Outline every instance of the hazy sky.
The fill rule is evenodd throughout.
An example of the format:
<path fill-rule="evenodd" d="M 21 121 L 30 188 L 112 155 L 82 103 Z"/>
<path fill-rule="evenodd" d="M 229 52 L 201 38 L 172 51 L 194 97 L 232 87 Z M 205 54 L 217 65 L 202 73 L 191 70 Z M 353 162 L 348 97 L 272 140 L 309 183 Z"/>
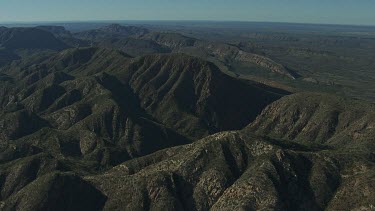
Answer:
<path fill-rule="evenodd" d="M 229 20 L 252 21 L 293 22 L 316 23 L 359 24 L 371 25 L 375 25 L 375 0 L 0 0 L 0 22 L 37 21 L 107 20 Z"/>

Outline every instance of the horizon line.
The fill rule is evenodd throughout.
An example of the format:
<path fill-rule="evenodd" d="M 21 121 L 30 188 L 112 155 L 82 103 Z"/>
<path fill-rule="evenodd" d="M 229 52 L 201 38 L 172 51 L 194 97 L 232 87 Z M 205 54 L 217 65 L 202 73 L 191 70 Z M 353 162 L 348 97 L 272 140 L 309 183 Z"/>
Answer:
<path fill-rule="evenodd" d="M 229 22 L 236 23 L 266 23 L 287 24 L 299 24 L 316 25 L 320 25 L 343 26 L 354 26 L 371 27 L 375 27 L 375 23 L 374 25 L 366 24 L 353 24 L 347 23 L 349 24 L 341 23 L 329 23 L 307 22 L 300 22 L 278 21 L 262 21 L 240 20 L 185 20 L 171 19 L 149 20 L 131 20 L 121 19 L 117 20 L 113 19 L 107 19 L 109 20 L 102 19 L 104 20 L 64 20 L 44 21 L 40 21 L 42 20 L 36 21 L 0 21 L 0 24 L 8 25 L 17 24 L 23 24 L 27 25 L 38 24 L 48 23 L 49 24 L 54 23 L 58 23 L 62 24 L 67 23 L 101 23 L 110 22 L 127 22 L 125 21 L 134 22 L 205 22 L 226 23 L 224 22 L 231 23 Z"/>

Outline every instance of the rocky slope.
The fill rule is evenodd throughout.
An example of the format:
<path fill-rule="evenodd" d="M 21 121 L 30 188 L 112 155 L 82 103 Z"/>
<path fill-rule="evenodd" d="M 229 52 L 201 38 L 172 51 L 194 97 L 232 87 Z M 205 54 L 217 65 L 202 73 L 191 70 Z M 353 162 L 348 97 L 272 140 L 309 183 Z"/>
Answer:
<path fill-rule="evenodd" d="M 249 62 L 283 74 L 291 73 L 266 57 L 240 50 L 235 46 L 203 41 L 171 33 L 153 33 L 137 28 L 113 25 L 92 32 L 95 36 L 86 40 L 108 48 L 92 47 L 66 49 L 54 48 L 55 44 L 71 41 L 83 42 L 60 27 L 42 27 L 26 29 L 0 28 L 1 43 L 6 44 L 0 50 L 0 128 L 0 210 L 257 210 L 372 210 L 375 206 L 375 170 L 374 165 L 375 105 L 364 102 L 320 93 L 299 93 L 295 94 L 249 81 L 240 80 L 223 73 L 216 64 L 232 64 L 238 62 Z M 123 49 L 126 53 L 112 48 Z M 45 43 L 38 38 L 47 39 Z"/>
<path fill-rule="evenodd" d="M 124 163 L 101 175 L 84 177 L 108 197 L 103 210 L 117 210 L 121 209 L 138 210 L 150 209 L 177 210 L 260 210 L 264 209 L 279 210 L 368 210 L 373 209 L 374 199 L 374 194 L 371 190 L 374 186 L 374 165 L 369 159 L 370 154 L 343 154 L 337 150 L 327 148 L 323 146 L 309 147 L 285 141 L 278 141 L 271 139 L 254 136 L 246 132 L 224 132 L 209 137 L 190 145 L 165 150 L 152 155 Z"/>
<path fill-rule="evenodd" d="M 210 63 L 196 58 L 183 55 L 154 55 L 134 59 L 119 51 L 95 48 L 80 48 L 66 50 L 44 59 L 37 64 L 22 63 L 18 66 L 10 65 L 2 69 L 4 81 L 1 93 L 1 108 L 0 137 L 3 143 L 21 143 L 25 147 L 14 150 L 5 144 L 4 161 L 10 160 L 35 147 L 63 157 L 75 157 L 100 168 L 113 165 L 119 162 L 151 153 L 169 147 L 187 143 L 219 131 L 242 128 L 255 118 L 265 106 L 282 96 L 273 90 L 244 83 L 221 73 L 217 67 Z"/>
<path fill-rule="evenodd" d="M 217 133 L 188 145 L 174 147 L 162 150 L 152 154 L 125 162 L 101 173 L 83 173 L 81 164 L 67 165 L 66 161 L 62 161 L 34 150 L 28 152 L 36 154 L 2 165 L 2 177 L 4 182 L 2 187 L 3 201 L 1 206 L 5 209 L 21 209 L 30 210 L 41 207 L 53 207 L 62 203 L 53 197 L 56 192 L 79 193 L 87 196 L 85 202 L 94 210 L 240 210 L 369 210 L 373 209 L 375 196 L 373 191 L 375 170 L 373 150 L 352 150 L 343 145 L 331 145 L 327 139 L 320 143 L 276 139 L 254 133 L 247 128 L 240 131 Z M 64 196 L 71 202 L 65 205 L 78 209 L 80 204 L 68 194 Z M 359 111 L 363 108 L 361 104 L 353 105 L 341 101 L 337 104 L 343 107 L 348 106 Z M 326 96 L 304 93 L 305 98 L 323 100 Z M 298 94 L 282 99 L 274 104 L 288 101 L 292 107 L 293 102 L 287 100 L 291 98 L 297 99 L 302 97 Z M 351 146 L 361 146 L 360 140 L 352 139 Z M 299 107 L 303 109 L 310 108 L 308 103 Z M 40 199 L 43 194 L 49 197 L 42 201 Z M 328 118 L 328 113 L 317 111 Z M 60 173 L 73 170 L 78 173 Z M 248 126 L 255 128 L 256 122 Z M 266 111 L 275 106 L 271 104 Z M 46 172 L 47 169 L 54 173 Z M 372 140 L 369 144 L 374 145 Z M 33 190 L 38 190 L 38 194 Z"/>
<path fill-rule="evenodd" d="M 135 58 L 119 51 L 96 48 L 77 48 L 63 51 L 31 61 L 27 60 L 1 68 L 0 117 L 0 209 L 5 210 L 33 210 L 37 209 L 78 210 L 85 208 L 92 210 L 263 210 L 371 210 L 375 204 L 374 187 L 374 138 L 373 116 L 375 109 L 373 105 L 322 94 L 302 93 L 284 97 L 276 89 L 235 79 L 221 72 L 214 64 L 195 57 L 178 54 L 152 55 Z"/>
<path fill-rule="evenodd" d="M 149 114 L 168 126 L 175 129 L 185 135 L 194 139 L 201 138 L 208 133 L 212 133 L 225 130 L 230 130 L 242 128 L 255 118 L 258 113 L 267 105 L 271 102 L 277 99 L 279 95 L 267 90 L 232 78 L 224 74 L 213 64 L 196 58 L 178 54 L 174 55 L 164 55 L 146 56 L 135 60 L 129 67 L 131 76 L 127 80 L 134 92 L 139 96 L 142 108 L 146 110 Z"/>
<path fill-rule="evenodd" d="M 77 209 L 81 206 L 89 206 L 93 209 L 101 209 L 108 197 L 81 176 L 95 174 L 128 160 L 150 154 L 159 150 L 186 144 L 215 132 L 230 129 L 240 129 L 249 123 L 268 104 L 280 97 L 273 89 L 245 83 L 224 74 L 213 64 L 200 59 L 180 54 L 162 55 L 154 55 L 137 58 L 132 58 L 119 51 L 96 48 L 78 48 L 70 49 L 31 61 L 25 60 L 2 67 L 0 127 L 0 176 L 1 208 L 6 210 L 17 209 L 29 210 L 40 209 Z M 62 199 L 55 196 L 62 192 L 66 193 Z M 78 205 L 84 195 L 86 202 Z M 30 195 L 30 191 L 38 194 Z"/>
<path fill-rule="evenodd" d="M 280 139 L 311 142 L 356 149 L 359 150 L 373 149 L 373 143 L 375 140 L 375 124 L 374 120 L 375 116 L 375 109 L 374 105 L 330 95 L 311 93 L 302 93 L 286 97 L 274 103 L 267 108 L 262 113 L 247 129 L 261 134 L 265 134 Z M 352 144 L 354 140 L 357 144 Z"/>

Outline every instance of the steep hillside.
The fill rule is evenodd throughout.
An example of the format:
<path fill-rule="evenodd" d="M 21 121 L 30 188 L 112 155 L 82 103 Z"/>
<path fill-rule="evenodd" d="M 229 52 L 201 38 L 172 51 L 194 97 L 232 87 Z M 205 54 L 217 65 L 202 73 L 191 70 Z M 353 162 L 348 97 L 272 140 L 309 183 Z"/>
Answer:
<path fill-rule="evenodd" d="M 372 145 L 375 140 L 375 105 L 325 94 L 307 93 L 300 93 L 283 98 L 267 107 L 257 119 L 257 120 L 248 127 L 249 130 L 254 131 L 260 134 L 267 134 L 273 137 L 291 140 L 328 144 L 332 146 L 337 146 L 351 148 L 355 148 L 359 147 L 362 151 L 374 146 Z M 356 144 L 352 144 L 354 140 Z"/>
<path fill-rule="evenodd" d="M 279 95 L 260 87 L 249 85 L 239 80 L 234 79 L 224 74 L 213 64 L 199 59 L 181 54 L 163 55 L 146 56 L 135 60 L 129 67 L 129 72 L 131 75 L 127 80 L 134 91 L 140 98 L 141 106 L 151 115 L 168 126 L 175 129 L 183 134 L 193 138 L 200 138 L 207 134 L 225 130 L 241 129 L 245 126 L 257 116 L 265 106 L 279 98 Z"/>
<path fill-rule="evenodd" d="M 118 49 L 130 55 L 135 56 L 139 56 L 158 53 L 170 53 L 171 51 L 168 47 L 164 46 L 161 45 L 151 40 L 138 39 L 134 38 L 110 38 L 108 39 L 104 39 L 98 43 L 98 46 L 107 48 L 111 48 Z"/>
<path fill-rule="evenodd" d="M 142 39 L 151 40 L 152 40 L 164 46 L 166 46 L 170 48 L 170 49 L 174 49 L 186 47 L 193 47 L 196 43 L 200 42 L 198 39 L 192 38 L 176 33 L 172 33 L 162 32 L 163 33 L 157 32 L 152 32 L 142 36 Z"/>
<path fill-rule="evenodd" d="M 70 75 L 75 72 L 64 66 L 60 69 L 56 69 L 51 72 L 45 71 L 50 69 L 38 69 L 28 75 L 12 90 L 4 94 L 3 106 L 0 125 L 0 137 L 6 152 L 2 153 L 2 160 L 7 161 L 24 155 L 24 150 L 28 151 L 34 147 L 58 157 L 73 158 L 87 162 L 95 169 L 113 165 L 119 162 L 150 153 L 160 149 L 190 142 L 191 141 L 155 121 L 139 107 L 137 97 L 127 85 L 123 84 L 115 77 L 102 72 L 87 76 Z M 19 144 L 23 146 L 14 150 L 8 147 L 7 143 Z M 84 75 L 86 69 L 82 69 Z"/>
<path fill-rule="evenodd" d="M 0 27 L 0 68 L 4 66 L 8 65 L 15 61 L 21 62 L 21 59 L 28 60 L 33 62 L 45 54 L 47 54 L 63 50 L 69 47 L 66 43 L 58 39 L 51 33 L 47 31 L 37 28 L 12 28 Z"/>
<path fill-rule="evenodd" d="M 41 30 L 47 31 L 51 33 L 55 36 L 61 38 L 70 38 L 72 37 L 72 33 L 64 28 L 63 26 L 53 26 L 50 25 L 46 26 L 40 26 L 34 27 Z"/>
<path fill-rule="evenodd" d="M 119 162 L 151 153 L 160 149 L 187 143 L 219 131 L 242 128 L 255 118 L 266 105 L 282 96 L 266 88 L 246 84 L 222 73 L 212 64 L 196 58 L 183 55 L 154 55 L 133 59 L 120 51 L 96 48 L 78 48 L 62 51 L 35 64 L 21 63 L 19 67 L 10 66 L 4 69 L 0 103 L 1 109 L 0 139 L 5 143 L 21 143 L 25 145 L 21 150 L 29 150 L 33 145 L 56 156 L 72 157 L 89 162 L 98 168 L 114 165 Z M 5 160 L 19 156 L 19 152 L 11 150 L 3 156 Z"/>
<path fill-rule="evenodd" d="M 372 96 L 372 52 L 375 47 L 371 33 L 361 38 L 366 27 L 332 26 L 310 26 L 314 33 L 302 31 L 305 25 L 288 24 L 282 28 L 277 24 L 256 23 L 257 27 L 249 29 L 250 23 L 215 23 L 186 22 L 188 28 L 169 23 L 162 26 L 148 26 L 155 32 L 144 28 L 114 24 L 93 30 L 72 33 L 59 26 L 40 26 L 33 28 L 0 28 L 0 210 L 190 210 L 194 211 L 217 210 L 342 210 L 369 211 L 375 208 L 375 104 L 339 96 L 339 88 L 363 92 L 363 96 Z M 67 27 L 92 27 L 105 24 L 69 23 Z M 327 28 L 342 31 L 341 27 L 350 29 L 339 36 Z M 336 93 L 336 95 L 312 92 L 317 91 Z M 174 32 L 156 32 L 160 29 Z"/>
<path fill-rule="evenodd" d="M 61 171 L 73 170 L 78 167 L 65 165 L 48 157 L 34 156 L 17 160 L 12 166 L 18 166 L 17 170 L 3 164 L 5 184 L 3 192 L 11 196 L 4 195 L 2 207 L 6 209 L 20 209 L 29 206 L 33 208 L 48 205 L 53 208 L 57 198 L 40 199 L 48 193 L 79 193 L 87 196 L 85 201 L 95 210 L 147 210 L 152 209 L 175 210 L 259 210 L 263 209 L 284 210 L 372 210 L 375 197 L 373 191 L 375 170 L 371 152 L 358 153 L 333 149 L 323 145 L 302 145 L 287 141 L 280 141 L 253 135 L 247 131 L 237 132 L 224 132 L 213 135 L 189 145 L 166 149 L 144 157 L 125 162 L 101 174 L 84 176 L 61 173 Z M 72 199 L 70 203 L 63 205 L 78 208 L 81 204 Z M 40 169 L 37 179 L 25 175 L 36 175 L 28 169 Z M 10 175 L 18 175 L 14 180 Z M 55 173 L 46 173 L 47 169 Z"/>
<path fill-rule="evenodd" d="M 135 58 L 116 50 L 96 48 L 74 48 L 32 60 L 24 60 L 2 67 L 0 78 L 0 210 L 64 209 L 117 210 L 210 210 L 369 210 L 373 208 L 375 196 L 372 190 L 375 186 L 374 149 L 374 105 L 322 94 L 301 93 L 281 98 L 284 92 L 273 88 L 232 78 L 222 72 L 213 63 L 182 54 L 149 55 Z"/>
<path fill-rule="evenodd" d="M 46 31 L 51 33 L 57 38 L 66 44 L 71 47 L 89 47 L 91 46 L 91 42 L 86 40 L 84 40 L 74 37 L 72 33 L 69 31 L 64 28 L 66 27 L 61 26 L 57 26 L 49 25 L 47 26 L 39 26 L 35 27 L 35 28 Z"/>
<path fill-rule="evenodd" d="M 55 53 L 51 56 L 37 59 L 32 63 L 25 61 L 3 67 L 1 76 L 0 149 L 0 205 L 2 209 L 20 209 L 29 210 L 55 207 L 76 208 L 84 205 L 100 210 L 108 198 L 95 186 L 81 177 L 84 175 L 95 175 L 123 162 L 169 148 L 184 145 L 218 131 L 233 129 L 240 129 L 249 123 L 266 105 L 282 96 L 264 87 L 259 87 L 242 82 L 225 75 L 213 64 L 200 59 L 180 54 L 146 56 L 134 59 L 119 51 L 96 48 L 77 48 Z M 68 203 L 64 203 L 55 195 L 65 192 Z M 86 201 L 83 205 L 78 203 L 83 195 Z"/>
<path fill-rule="evenodd" d="M 91 30 L 80 32 L 75 33 L 74 36 L 81 39 L 95 41 L 101 41 L 101 39 L 114 38 L 123 38 L 131 36 L 141 36 L 149 32 L 147 29 L 141 27 L 129 26 L 124 26 L 117 24 L 110 24 L 112 25 L 105 26 L 98 29 Z"/>
<path fill-rule="evenodd" d="M 4 65 L 8 64 L 13 61 L 16 60 L 20 59 L 20 57 L 16 54 L 9 50 L 5 49 L 0 49 L 0 67 Z"/>
<path fill-rule="evenodd" d="M 373 192 L 375 171 L 373 157 L 375 128 L 373 124 L 375 109 L 373 105 L 358 101 L 356 102 L 329 95 L 312 93 L 302 93 L 285 97 L 267 107 L 257 120 L 242 131 L 219 133 L 205 138 L 192 144 L 168 149 L 121 164 L 103 174 L 84 177 L 108 197 L 103 210 L 111 210 L 126 207 L 126 209 L 203 210 L 260 210 L 264 209 L 279 210 L 372 210 L 375 197 Z M 264 134 L 274 137 L 269 139 Z M 113 190 L 113 185 L 119 188 Z"/>
<path fill-rule="evenodd" d="M 9 50 L 22 49 L 42 49 L 57 50 L 61 50 L 67 48 L 67 45 L 60 41 L 56 38 L 50 33 L 46 31 L 35 28 L 12 28 L 0 27 L 0 46 L 1 46 Z"/>
<path fill-rule="evenodd" d="M 151 155 L 124 163 L 101 175 L 84 177 L 109 198 L 105 203 L 104 210 L 128 209 L 133 210 L 139 209 L 188 210 L 259 210 L 265 209 L 276 210 L 344 210 L 359 209 L 370 210 L 375 202 L 374 194 L 371 190 L 374 186 L 374 165 L 369 159 L 369 154 L 354 155 L 350 154 L 343 154 L 337 151 L 321 147 L 309 147 L 288 142 L 262 138 L 243 132 L 224 132 L 206 138 L 190 145 L 164 150 Z"/>

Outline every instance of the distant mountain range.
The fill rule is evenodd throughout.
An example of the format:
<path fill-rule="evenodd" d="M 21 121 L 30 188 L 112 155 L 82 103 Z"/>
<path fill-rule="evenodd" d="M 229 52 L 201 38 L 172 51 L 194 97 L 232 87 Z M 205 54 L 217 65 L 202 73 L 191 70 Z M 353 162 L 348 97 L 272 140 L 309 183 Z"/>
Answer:
<path fill-rule="evenodd" d="M 298 77 L 295 73 L 290 71 L 281 65 L 263 56 L 245 52 L 233 46 L 214 43 L 187 37 L 179 34 L 152 32 L 144 28 L 132 26 L 122 26 L 117 24 L 113 24 L 98 29 L 80 32 L 73 34 L 61 27 L 55 26 L 41 26 L 34 28 L 15 28 L 7 29 L 4 26 L 0 32 L 2 41 L 2 46 L 8 49 L 43 49 L 60 50 L 66 48 L 69 44 L 71 47 L 97 45 L 108 48 L 113 48 L 121 50 L 134 56 L 138 56 L 153 53 L 159 53 L 180 52 L 195 56 L 199 56 L 205 59 L 225 65 L 229 65 L 233 62 L 246 62 L 254 64 L 274 72 L 293 78 Z M 21 37 L 16 37 L 20 30 L 24 30 L 25 40 Z M 53 33 L 60 41 L 45 32 Z M 11 43 L 18 43 L 16 45 Z"/>

